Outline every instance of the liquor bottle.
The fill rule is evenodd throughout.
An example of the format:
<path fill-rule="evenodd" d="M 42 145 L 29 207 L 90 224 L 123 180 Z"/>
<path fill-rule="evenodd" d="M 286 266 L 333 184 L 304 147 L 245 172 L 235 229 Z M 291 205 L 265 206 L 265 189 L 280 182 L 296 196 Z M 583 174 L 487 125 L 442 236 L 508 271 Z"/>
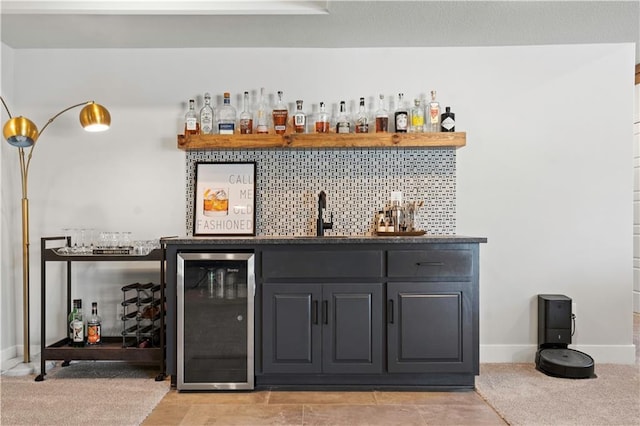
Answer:
<path fill-rule="evenodd" d="M 95 345 L 101 343 L 101 319 L 98 315 L 97 308 L 97 302 L 92 302 L 92 313 L 87 322 L 87 343 L 90 345 Z"/>
<path fill-rule="evenodd" d="M 70 331 L 70 342 L 71 346 L 78 347 L 84 346 L 84 325 L 82 313 L 82 303 L 81 299 L 73 299 L 73 308 L 72 312 L 68 316 Z"/>
<path fill-rule="evenodd" d="M 316 119 L 315 126 L 316 132 L 321 133 L 329 133 L 330 129 L 329 115 L 326 111 L 324 102 L 320 102 L 320 110 L 318 114 Z"/>
<path fill-rule="evenodd" d="M 388 132 L 388 124 L 389 116 L 388 112 L 385 108 L 384 103 L 384 95 L 380 93 L 379 98 L 379 107 L 376 113 L 376 132 Z"/>
<path fill-rule="evenodd" d="M 411 110 L 411 122 L 410 131 L 416 133 L 421 133 L 424 131 L 424 127 L 425 115 L 424 110 L 420 104 L 420 100 L 415 98 L 414 102 L 414 106 Z"/>
<path fill-rule="evenodd" d="M 367 114 L 365 110 L 365 104 L 364 99 L 362 96 L 360 99 L 359 110 L 356 121 L 355 129 L 356 133 L 369 133 L 369 119 Z"/>
<path fill-rule="evenodd" d="M 399 93 L 398 98 L 398 106 L 396 109 L 394 114 L 395 128 L 396 133 L 406 133 L 408 129 L 408 112 L 406 107 L 404 103 L 403 93 Z"/>
<path fill-rule="evenodd" d="M 199 135 L 199 125 L 197 115 L 195 111 L 195 100 L 191 99 L 189 101 L 189 109 L 185 115 L 185 136 L 190 135 Z"/>
<path fill-rule="evenodd" d="M 285 134 L 286 130 L 288 115 L 288 111 L 287 106 L 283 103 L 282 99 L 283 91 L 277 91 L 278 98 L 278 102 L 274 108 L 272 114 L 274 125 L 274 129 L 276 134 Z"/>
<path fill-rule="evenodd" d="M 441 114 L 441 132 L 455 132 L 455 113 L 451 112 L 449 105 L 445 109 L 445 113 Z"/>
<path fill-rule="evenodd" d="M 244 101 L 243 110 L 240 115 L 239 120 L 240 134 L 253 134 L 253 116 L 250 111 L 249 100 L 249 92 L 245 91 L 244 94 Z"/>
<path fill-rule="evenodd" d="M 429 112 L 428 123 L 428 132 L 438 132 L 440 129 L 440 107 L 439 102 L 436 101 L 436 90 L 431 91 L 431 100 L 428 105 Z"/>
<path fill-rule="evenodd" d="M 267 109 L 264 98 L 264 88 L 261 88 L 260 93 L 260 99 L 257 111 L 256 112 L 256 134 L 267 134 L 269 127 L 268 114 Z"/>
<path fill-rule="evenodd" d="M 218 116 L 218 130 L 219 134 L 223 134 L 230 135 L 234 134 L 235 130 L 236 120 L 236 112 L 235 108 L 231 105 L 230 100 L 230 93 L 225 91 L 224 96 L 224 105 L 220 108 Z"/>
<path fill-rule="evenodd" d="M 345 101 L 340 101 L 340 108 L 338 116 L 336 122 L 336 133 L 350 133 L 351 127 L 350 119 L 346 111 L 346 106 Z"/>
<path fill-rule="evenodd" d="M 211 105 L 211 98 L 208 92 L 204 94 L 204 100 L 205 104 L 200 111 L 200 130 L 201 134 L 213 134 L 213 125 L 214 111 Z"/>
<path fill-rule="evenodd" d="M 306 133 L 306 116 L 302 108 L 303 104 L 303 100 L 296 100 L 296 111 L 293 116 L 293 120 L 294 128 L 296 133 Z"/>

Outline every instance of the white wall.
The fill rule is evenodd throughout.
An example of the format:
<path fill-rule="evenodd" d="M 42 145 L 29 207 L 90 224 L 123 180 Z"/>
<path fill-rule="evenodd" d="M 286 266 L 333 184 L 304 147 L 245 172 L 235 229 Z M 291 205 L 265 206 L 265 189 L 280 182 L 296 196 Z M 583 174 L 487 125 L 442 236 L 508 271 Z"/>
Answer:
<path fill-rule="evenodd" d="M 75 113 L 67 113 L 48 128 L 34 154 L 30 184 L 32 239 L 32 288 L 39 289 L 39 237 L 54 235 L 67 225 L 133 231 L 137 239 L 184 233 L 184 153 L 176 149 L 176 134 L 180 132 L 187 99 L 208 90 L 219 98 L 224 90 L 235 94 L 265 86 L 270 93 L 284 89 L 286 100 L 305 99 L 305 105 L 336 101 L 402 91 L 411 98 L 437 88 L 440 101 L 457 112 L 457 130 L 467 131 L 468 145 L 458 151 L 458 234 L 489 237 L 481 249 L 481 362 L 532 361 L 537 343 L 535 298 L 538 293 L 563 293 L 577 303 L 578 329 L 573 341 L 600 362 L 633 362 L 631 293 L 632 289 L 632 161 L 633 44 L 560 46 L 487 48 L 261 49 L 15 50 L 13 61 L 15 66 L 14 99 L 37 124 L 44 123 L 51 114 L 73 103 L 93 98 L 111 109 L 113 127 L 105 134 L 86 135 L 77 124 Z M 87 265 L 76 270 L 74 292 L 88 302 L 98 299 L 104 316 L 115 327 L 115 309 L 105 307 L 117 304 L 119 284 L 145 275 L 138 268 L 127 274 L 110 267 Z M 51 287 L 47 294 L 52 303 L 47 315 L 49 340 L 64 332 L 64 310 L 60 288 Z M 39 341 L 39 295 L 32 294 L 32 343 Z M 20 249 L 18 237 L 10 240 L 5 253 Z M 2 258 L 2 270 L 20 268 Z M 4 228 L 19 228 L 19 215 Z M 20 338 L 1 344 L 20 345 Z M 3 167 L 10 161 L 3 155 Z"/>

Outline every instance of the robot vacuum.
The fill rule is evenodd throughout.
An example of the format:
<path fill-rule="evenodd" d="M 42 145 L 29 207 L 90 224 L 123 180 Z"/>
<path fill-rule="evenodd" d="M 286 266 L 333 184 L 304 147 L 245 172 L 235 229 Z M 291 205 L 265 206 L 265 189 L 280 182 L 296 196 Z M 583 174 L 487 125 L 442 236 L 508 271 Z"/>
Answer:
<path fill-rule="evenodd" d="M 535 360 L 536 369 L 550 376 L 556 377 L 577 379 L 596 378 L 594 361 L 592 357 L 582 352 L 567 348 L 571 342 L 572 330 L 572 322 L 575 318 L 571 311 L 571 299 L 563 295 L 538 295 L 538 336 L 539 348 L 536 353 Z"/>

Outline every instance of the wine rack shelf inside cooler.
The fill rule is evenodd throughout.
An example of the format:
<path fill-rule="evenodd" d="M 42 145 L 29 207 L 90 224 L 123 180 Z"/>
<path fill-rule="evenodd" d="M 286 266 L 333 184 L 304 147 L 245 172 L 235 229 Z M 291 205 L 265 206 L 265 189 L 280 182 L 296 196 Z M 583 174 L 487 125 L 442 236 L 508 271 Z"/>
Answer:
<path fill-rule="evenodd" d="M 138 283 L 134 283 L 122 287 L 123 302 L 122 300 L 123 312 L 121 319 L 122 321 L 122 347 L 136 347 L 140 348 L 149 347 L 159 347 L 161 327 L 159 323 L 162 313 L 161 306 L 162 302 L 161 295 L 161 287 L 159 284 L 149 283 L 144 284 Z"/>

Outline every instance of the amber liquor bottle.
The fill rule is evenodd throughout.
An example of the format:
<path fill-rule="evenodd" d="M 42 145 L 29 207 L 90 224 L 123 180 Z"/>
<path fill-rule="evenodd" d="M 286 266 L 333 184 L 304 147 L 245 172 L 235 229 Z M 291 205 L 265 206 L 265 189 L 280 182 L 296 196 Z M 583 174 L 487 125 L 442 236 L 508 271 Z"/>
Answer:
<path fill-rule="evenodd" d="M 189 103 L 189 109 L 185 115 L 185 128 L 184 132 L 185 136 L 192 135 L 199 135 L 199 127 L 198 118 L 195 109 L 195 100 L 190 98 Z"/>
<path fill-rule="evenodd" d="M 302 108 L 303 104 L 303 100 L 296 100 L 296 111 L 294 115 L 293 114 L 293 119 L 294 129 L 296 133 L 306 133 L 306 116 Z"/>
<path fill-rule="evenodd" d="M 288 110 L 282 99 L 283 94 L 282 90 L 277 92 L 278 98 L 278 102 L 274 108 L 272 112 L 275 133 L 281 135 L 285 133 L 286 131 L 288 115 Z"/>
<path fill-rule="evenodd" d="M 384 95 L 380 93 L 379 98 L 379 107 L 376 112 L 375 119 L 376 120 L 375 127 L 376 132 L 387 132 L 388 128 L 389 114 L 384 105 Z"/>
<path fill-rule="evenodd" d="M 330 125 L 329 116 L 326 110 L 324 102 L 320 102 L 320 110 L 318 113 L 317 118 L 315 122 L 315 129 L 317 133 L 329 133 L 330 129 Z"/>
<path fill-rule="evenodd" d="M 244 101 L 243 110 L 239 117 L 239 125 L 241 134 L 253 134 L 253 116 L 250 110 L 249 101 L 249 92 L 245 91 L 244 94 Z"/>
<path fill-rule="evenodd" d="M 87 344 L 92 345 L 101 344 L 101 319 L 98 314 L 97 307 L 97 302 L 92 302 L 92 313 L 87 322 Z"/>

